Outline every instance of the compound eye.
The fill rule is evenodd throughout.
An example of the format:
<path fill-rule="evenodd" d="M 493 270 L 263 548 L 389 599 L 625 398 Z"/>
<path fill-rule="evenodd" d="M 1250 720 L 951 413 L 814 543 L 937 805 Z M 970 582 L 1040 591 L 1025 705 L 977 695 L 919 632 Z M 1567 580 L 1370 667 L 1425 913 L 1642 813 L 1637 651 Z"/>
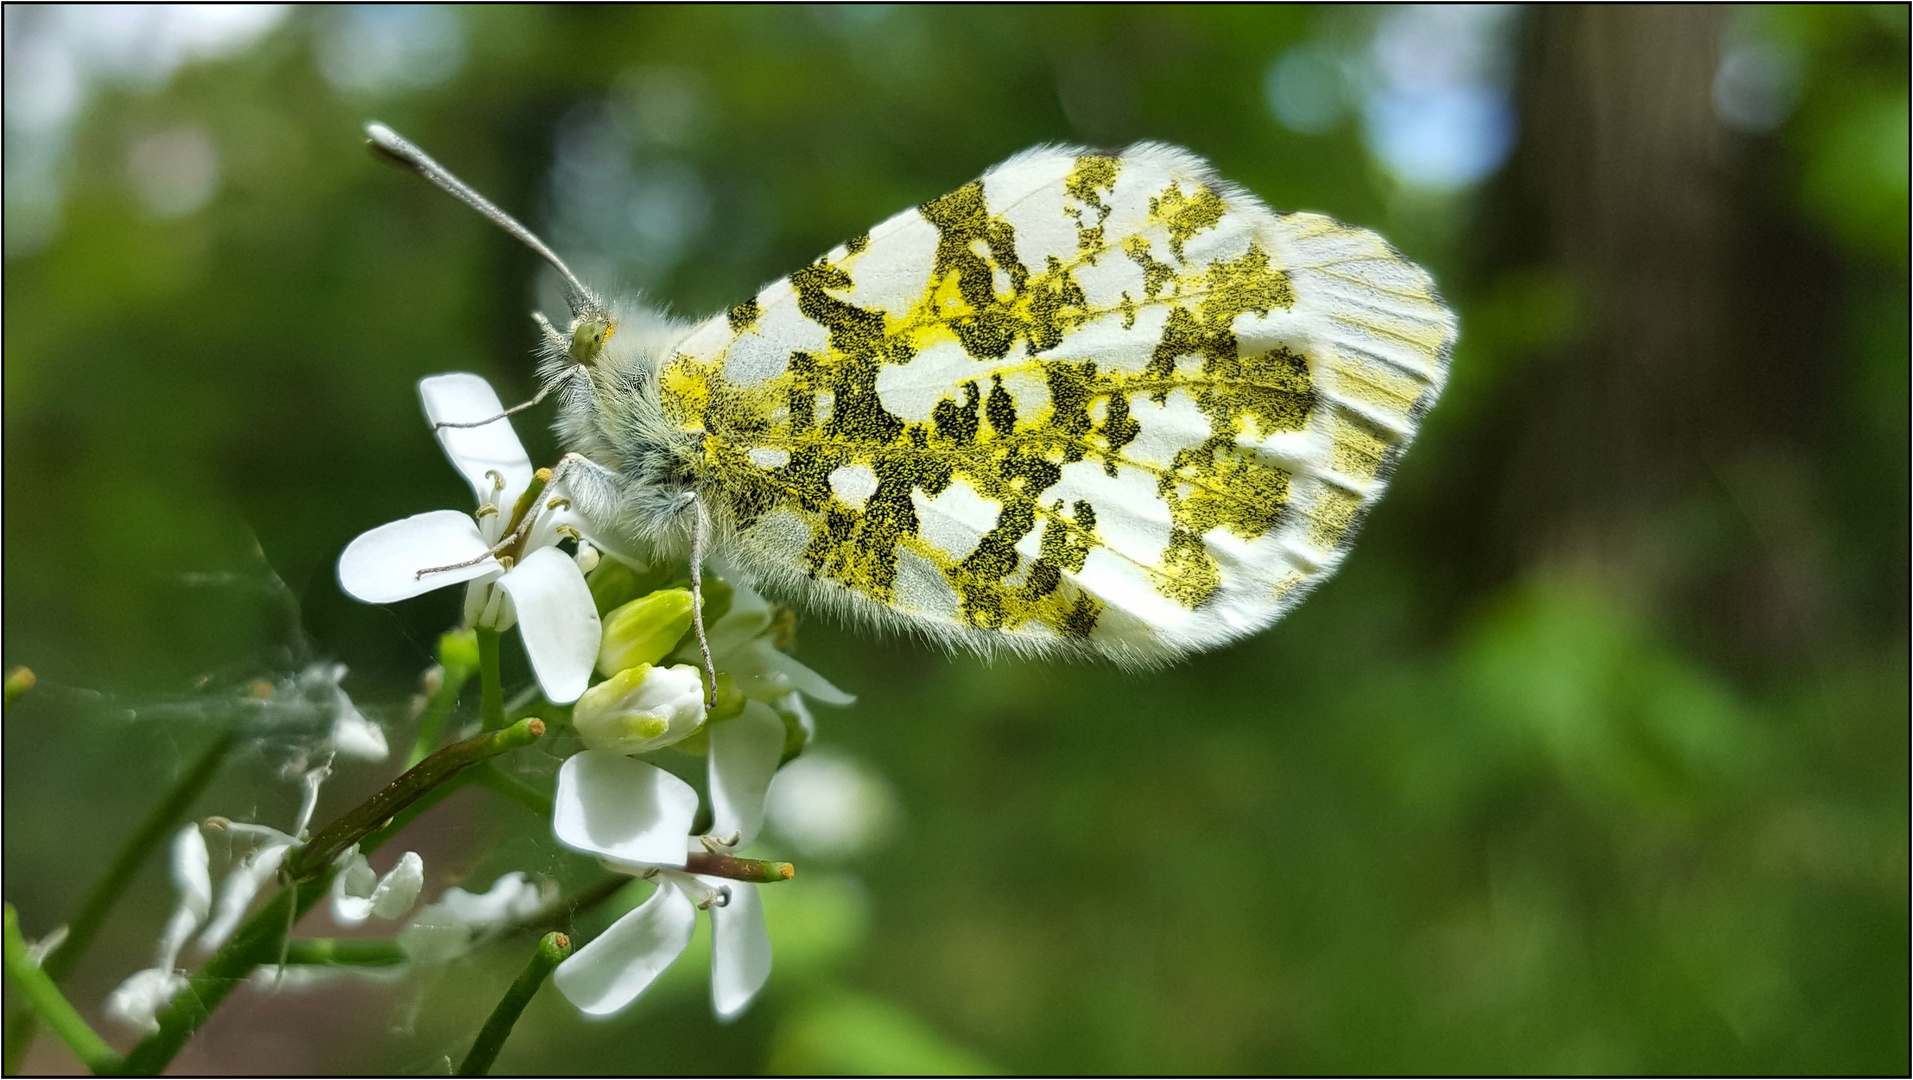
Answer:
<path fill-rule="evenodd" d="M 573 360 L 581 364 L 588 364 L 594 361 L 615 329 L 614 324 L 600 316 L 588 316 L 579 320 L 573 327 L 569 352 Z"/>

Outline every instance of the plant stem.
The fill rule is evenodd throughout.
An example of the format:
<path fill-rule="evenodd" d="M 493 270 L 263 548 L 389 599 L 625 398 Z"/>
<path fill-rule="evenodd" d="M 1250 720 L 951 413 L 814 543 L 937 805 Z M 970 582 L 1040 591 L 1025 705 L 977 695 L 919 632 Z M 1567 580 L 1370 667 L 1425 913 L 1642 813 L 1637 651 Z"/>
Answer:
<path fill-rule="evenodd" d="M 794 877 L 794 866 L 787 862 L 771 862 L 703 852 L 688 854 L 684 872 L 723 877 L 747 882 L 772 883 L 788 880 Z"/>
<path fill-rule="evenodd" d="M 156 1074 L 163 1071 L 187 1040 L 225 998 L 259 966 L 279 963 L 289 929 L 327 892 L 337 854 L 358 843 L 367 852 L 395 834 L 398 826 L 424 808 L 419 805 L 442 797 L 468 767 L 500 754 L 532 743 L 545 732 L 543 723 L 530 717 L 506 729 L 482 734 L 434 753 L 377 794 L 332 822 L 288 859 L 284 872 L 291 884 L 255 913 L 158 1014 L 159 1029 L 130 1050 L 123 1069 L 131 1074 Z"/>
<path fill-rule="evenodd" d="M 300 938 L 287 941 L 284 955 L 286 964 L 321 965 L 382 966 L 403 963 L 407 956 L 394 939 L 344 939 Z"/>
<path fill-rule="evenodd" d="M 341 852 L 382 828 L 401 811 L 466 768 L 508 751 L 528 745 L 544 734 L 544 724 L 538 718 L 528 718 L 502 730 L 486 732 L 436 752 L 389 784 L 385 789 L 325 827 L 287 861 L 287 874 L 294 881 L 313 876 L 328 867 Z"/>
<path fill-rule="evenodd" d="M 177 782 L 123 847 L 70 924 L 67 938 L 48 955 L 43 967 L 56 982 L 70 972 L 88 946 L 148 855 L 165 841 L 175 825 L 213 776 L 237 740 L 237 731 L 229 732 L 215 741 Z"/>
<path fill-rule="evenodd" d="M 500 665 L 500 634 L 495 630 L 480 628 L 475 631 L 479 649 L 481 690 L 481 715 L 484 731 L 496 730 L 505 726 Z"/>
<path fill-rule="evenodd" d="M 432 694 L 422 714 L 413 749 L 407 760 L 407 768 L 416 765 L 436 749 L 443 735 L 446 722 L 456 704 L 458 696 L 474 672 L 470 669 L 457 669 L 441 666 L 442 679 L 438 687 Z"/>
<path fill-rule="evenodd" d="M 67 1000 L 41 966 L 32 961 L 18 924 L 17 912 L 10 903 L 4 906 L 4 969 L 31 1006 L 89 1070 L 98 1075 L 116 1072 L 121 1062 L 104 1041 L 84 1020 Z"/>
<path fill-rule="evenodd" d="M 553 969 L 571 953 L 570 939 L 562 932 L 550 932 L 540 940 L 528 965 L 510 987 L 481 1030 L 457 1074 L 463 1076 L 482 1076 L 487 1074 L 523 1010 Z"/>
<path fill-rule="evenodd" d="M 237 731 L 230 731 L 207 748 L 128 839 L 68 925 L 67 937 L 49 953 L 40 967 L 55 984 L 63 980 L 84 953 L 150 853 L 164 842 L 167 835 L 208 783 L 237 740 Z M 3 1067 L 6 1074 L 15 1074 L 32 1040 L 36 1023 L 34 1012 L 22 1009 L 7 1018 Z"/>
<path fill-rule="evenodd" d="M 548 819 L 554 812 L 553 798 L 498 768 L 495 764 L 488 763 L 471 770 L 472 781 Z"/>
<path fill-rule="evenodd" d="M 332 874 L 329 867 L 318 878 L 283 889 L 247 921 L 156 1016 L 160 1028 L 133 1047 L 125 1059 L 122 1071 L 132 1075 L 157 1075 L 163 1071 L 184 1044 L 210 1016 L 213 1010 L 259 966 L 278 964 L 288 929 L 326 893 Z"/>

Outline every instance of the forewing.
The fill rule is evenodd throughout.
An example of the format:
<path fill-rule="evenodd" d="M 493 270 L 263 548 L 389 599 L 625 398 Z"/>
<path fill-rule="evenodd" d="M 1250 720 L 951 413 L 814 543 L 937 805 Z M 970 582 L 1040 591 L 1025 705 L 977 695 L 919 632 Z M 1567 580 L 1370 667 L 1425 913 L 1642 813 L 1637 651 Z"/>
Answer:
<path fill-rule="evenodd" d="M 1455 325 L 1427 275 L 1373 234 L 1309 214 L 1276 215 L 1184 150 L 1145 143 L 1114 157 L 1060 148 L 1026 151 L 957 191 L 896 216 L 694 331 L 665 364 L 660 384 L 670 420 L 704 436 L 700 483 L 714 505 L 732 557 L 765 584 L 974 647 L 1095 653 L 1142 663 L 1217 644 L 1267 625 L 1334 569 L 1442 383 Z"/>

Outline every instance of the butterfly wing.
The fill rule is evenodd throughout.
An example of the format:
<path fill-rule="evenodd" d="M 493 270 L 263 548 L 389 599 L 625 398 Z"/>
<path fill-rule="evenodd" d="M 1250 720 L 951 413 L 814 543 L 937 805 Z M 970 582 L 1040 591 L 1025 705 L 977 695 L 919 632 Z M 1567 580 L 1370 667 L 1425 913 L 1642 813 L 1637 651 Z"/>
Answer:
<path fill-rule="evenodd" d="M 1427 275 L 1374 234 L 1310 214 L 1277 215 L 1183 149 L 1144 143 L 1116 155 L 1043 147 L 1014 157 L 957 191 L 895 216 L 693 331 L 663 364 L 659 382 L 668 419 L 703 438 L 699 477 L 730 560 L 769 588 L 975 649 L 1094 654 L 1148 664 L 1265 628 L 1335 569 L 1442 384 L 1456 325 Z"/>

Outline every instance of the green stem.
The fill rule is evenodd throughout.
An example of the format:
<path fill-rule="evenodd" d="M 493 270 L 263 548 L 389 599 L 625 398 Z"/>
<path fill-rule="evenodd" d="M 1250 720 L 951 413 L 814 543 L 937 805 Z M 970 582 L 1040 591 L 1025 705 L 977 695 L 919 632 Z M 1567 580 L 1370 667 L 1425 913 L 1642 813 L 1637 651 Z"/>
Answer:
<path fill-rule="evenodd" d="M 420 724 L 413 749 L 407 760 L 407 768 L 416 765 L 436 749 L 443 736 L 445 726 L 460 693 L 475 671 L 469 668 L 459 669 L 441 666 L 442 679 L 438 687 L 432 694 L 420 718 Z"/>
<path fill-rule="evenodd" d="M 67 939 L 49 954 L 43 966 L 51 978 L 61 981 L 72 969 L 104 923 L 109 912 L 128 887 L 136 871 L 151 852 L 165 841 L 198 794 L 206 787 L 237 740 L 237 730 L 218 738 L 177 782 L 123 847 L 70 924 Z"/>
<path fill-rule="evenodd" d="M 395 815 L 385 824 L 368 834 L 359 844 L 360 853 L 369 856 L 385 843 L 404 830 L 412 821 L 468 784 L 472 775 L 467 770 L 429 792 Z"/>
<path fill-rule="evenodd" d="M 158 1030 L 135 1045 L 126 1057 L 121 1071 L 131 1075 L 157 1075 L 163 1071 L 182 1046 L 232 991 L 259 967 L 280 963 L 288 929 L 326 894 L 332 875 L 329 868 L 317 878 L 282 890 L 241 926 L 234 935 L 157 1014 Z"/>
<path fill-rule="evenodd" d="M 787 862 L 771 862 L 711 853 L 700 852 L 687 855 L 684 872 L 723 877 L 747 882 L 772 883 L 788 880 L 794 877 L 794 866 Z"/>
<path fill-rule="evenodd" d="M 479 628 L 476 633 L 479 650 L 481 689 L 481 716 L 484 730 L 491 731 L 504 727 L 505 723 L 500 665 L 500 634 L 495 630 Z"/>
<path fill-rule="evenodd" d="M 58 984 L 69 974 L 88 947 L 150 853 L 161 844 L 213 776 L 237 740 L 236 730 L 223 735 L 207 748 L 128 839 L 69 924 L 66 939 L 48 954 L 41 967 L 48 978 Z M 32 1040 L 36 1023 L 34 1012 L 20 1009 L 7 1020 L 3 1066 L 6 1074 L 15 1074 Z"/>
<path fill-rule="evenodd" d="M 385 939 L 325 939 L 302 938 L 289 940 L 284 951 L 286 964 L 321 965 L 382 966 L 403 963 L 407 957 L 396 941 Z"/>
<path fill-rule="evenodd" d="M 289 859 L 283 871 L 291 884 L 255 913 L 158 1014 L 159 1030 L 141 1040 L 124 1059 L 126 1073 L 155 1075 L 163 1071 L 190 1037 L 220 1003 L 259 966 L 277 964 L 289 949 L 286 938 L 291 927 L 328 891 L 337 855 L 356 843 L 366 853 L 396 834 L 397 828 L 456 784 L 464 770 L 501 753 L 530 744 L 544 733 L 542 721 L 531 717 L 504 730 L 486 733 L 439 750 L 371 798 L 328 825 Z"/>
<path fill-rule="evenodd" d="M 380 792 L 326 826 L 288 860 L 286 872 L 295 881 L 316 875 L 330 865 L 339 854 L 382 828 L 401 811 L 470 766 L 531 743 L 544 734 L 544 724 L 538 718 L 528 718 L 502 730 L 487 732 L 439 750 L 399 777 Z"/>
<path fill-rule="evenodd" d="M 555 809 L 552 797 L 498 768 L 495 764 L 488 763 L 472 770 L 471 780 L 549 820 Z"/>
<path fill-rule="evenodd" d="M 67 1000 L 41 966 L 32 961 L 18 924 L 17 912 L 10 903 L 4 906 L 4 968 L 29 1004 L 89 1070 L 98 1076 L 117 1071 L 122 1061 L 84 1020 Z"/>
<path fill-rule="evenodd" d="M 510 987 L 481 1030 L 468 1054 L 460 1066 L 457 1076 L 482 1076 L 487 1074 L 523 1010 L 554 968 L 571 953 L 570 939 L 560 931 L 547 934 L 540 940 L 528 965 Z"/>

